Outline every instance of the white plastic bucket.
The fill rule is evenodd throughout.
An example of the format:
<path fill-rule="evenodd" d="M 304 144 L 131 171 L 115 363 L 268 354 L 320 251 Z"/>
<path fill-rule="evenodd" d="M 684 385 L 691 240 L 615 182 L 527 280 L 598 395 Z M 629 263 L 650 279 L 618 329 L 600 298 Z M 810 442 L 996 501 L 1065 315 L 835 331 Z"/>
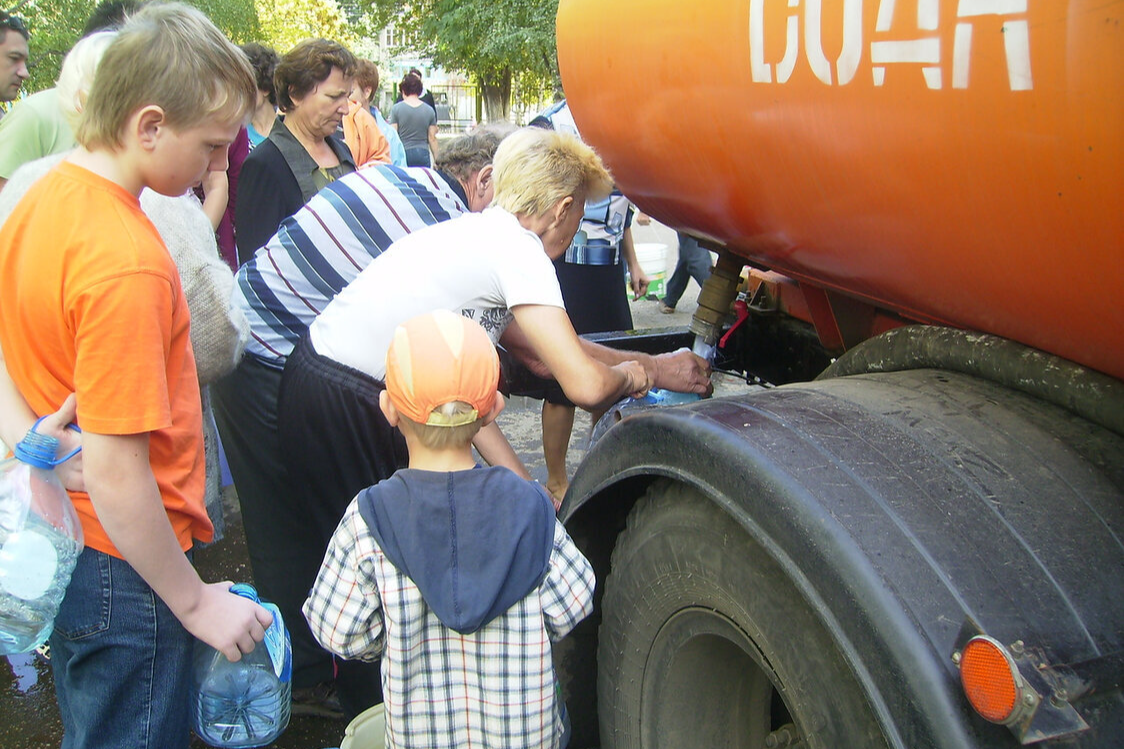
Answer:
<path fill-rule="evenodd" d="M 383 704 L 379 703 L 359 714 L 347 727 L 340 749 L 383 749 L 385 742 L 385 721 Z"/>
<path fill-rule="evenodd" d="M 635 250 L 638 262 L 643 271 L 650 279 L 648 295 L 661 298 L 665 295 L 667 270 L 667 245 L 663 243 L 634 243 Z"/>

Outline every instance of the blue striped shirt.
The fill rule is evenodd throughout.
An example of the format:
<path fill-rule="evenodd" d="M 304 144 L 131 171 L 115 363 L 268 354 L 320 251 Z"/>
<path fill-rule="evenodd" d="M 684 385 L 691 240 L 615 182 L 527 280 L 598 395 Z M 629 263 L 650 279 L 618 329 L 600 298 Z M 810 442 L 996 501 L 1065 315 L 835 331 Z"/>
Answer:
<path fill-rule="evenodd" d="M 379 164 L 348 174 L 325 187 L 294 215 L 284 220 L 275 236 L 237 271 L 235 301 L 249 320 L 251 337 L 246 351 L 261 358 L 280 362 L 287 358 L 319 312 L 375 258 L 397 240 L 418 229 L 468 213 L 468 208 L 444 178 L 427 168 L 403 168 Z"/>

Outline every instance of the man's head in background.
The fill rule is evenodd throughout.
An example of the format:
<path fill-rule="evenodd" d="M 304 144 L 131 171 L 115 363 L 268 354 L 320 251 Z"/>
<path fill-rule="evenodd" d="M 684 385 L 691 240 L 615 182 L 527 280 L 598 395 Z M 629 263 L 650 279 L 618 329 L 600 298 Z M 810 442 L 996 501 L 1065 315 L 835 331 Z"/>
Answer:
<path fill-rule="evenodd" d="M 0 85 L 0 101 L 11 101 L 16 98 L 23 83 L 29 76 L 27 65 L 29 51 L 29 33 L 22 18 L 0 11 Z"/>

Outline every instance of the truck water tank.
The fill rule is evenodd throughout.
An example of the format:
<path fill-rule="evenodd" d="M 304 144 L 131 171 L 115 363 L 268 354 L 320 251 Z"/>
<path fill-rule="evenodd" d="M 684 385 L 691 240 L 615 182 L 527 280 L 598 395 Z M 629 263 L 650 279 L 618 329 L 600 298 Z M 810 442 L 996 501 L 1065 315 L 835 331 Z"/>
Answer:
<path fill-rule="evenodd" d="M 839 291 L 914 319 L 989 332 L 1042 349 L 1117 377 L 1124 377 L 1124 115 L 1124 1 L 1076 0 L 1064 3 L 972 0 L 839 0 L 699 0 L 564 0 L 558 11 L 558 54 L 564 89 L 583 138 L 601 152 L 622 190 L 646 212 L 799 280 Z"/>

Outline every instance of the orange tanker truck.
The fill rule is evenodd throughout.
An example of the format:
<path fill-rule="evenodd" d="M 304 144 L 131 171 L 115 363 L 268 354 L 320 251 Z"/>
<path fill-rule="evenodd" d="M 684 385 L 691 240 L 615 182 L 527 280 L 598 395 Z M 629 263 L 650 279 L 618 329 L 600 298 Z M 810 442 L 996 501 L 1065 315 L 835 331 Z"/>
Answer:
<path fill-rule="evenodd" d="M 558 56 L 564 89 L 583 138 L 599 151 L 625 194 L 661 222 L 694 235 L 720 257 L 689 330 L 719 366 L 781 386 L 631 415 L 605 431 L 578 468 L 563 508 L 567 525 L 598 571 L 597 613 L 556 651 L 575 730 L 574 747 L 811 748 L 1124 747 L 1124 1 L 1105 0 L 559 0 Z"/>

